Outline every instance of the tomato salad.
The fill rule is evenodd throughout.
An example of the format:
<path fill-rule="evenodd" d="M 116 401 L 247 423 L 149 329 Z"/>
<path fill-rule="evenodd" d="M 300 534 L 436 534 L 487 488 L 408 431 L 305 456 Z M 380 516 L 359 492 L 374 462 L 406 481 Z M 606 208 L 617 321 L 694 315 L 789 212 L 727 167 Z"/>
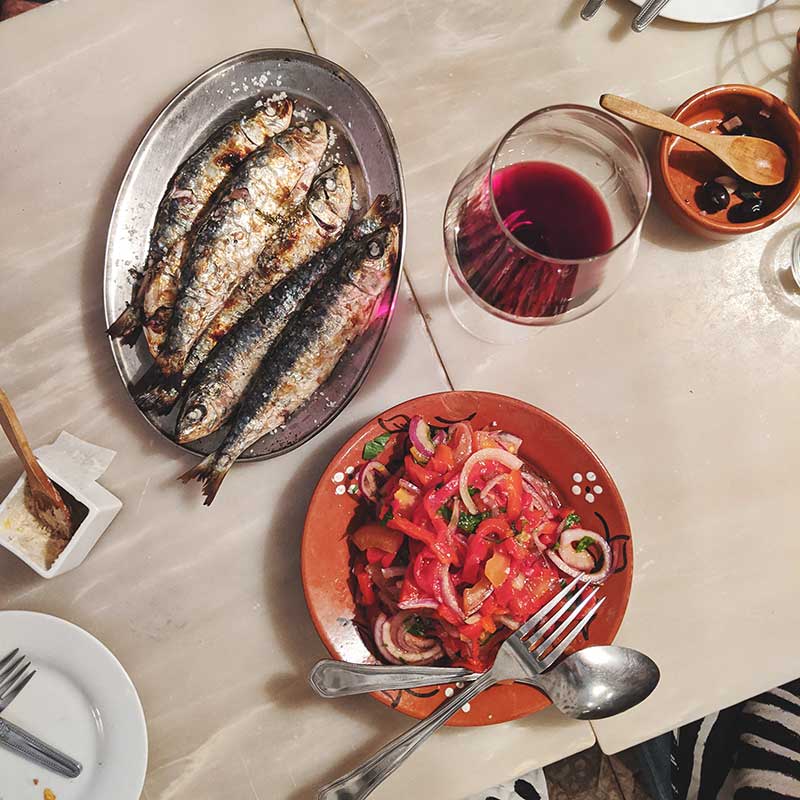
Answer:
<path fill-rule="evenodd" d="M 492 663 L 501 642 L 553 597 L 570 577 L 580 576 L 587 582 L 600 583 L 611 573 L 612 559 L 609 545 L 600 534 L 583 528 L 575 510 L 564 506 L 550 483 L 535 473 L 518 455 L 522 439 L 497 429 L 474 430 L 467 421 L 436 427 L 417 415 L 410 420 L 408 433 L 384 434 L 364 446 L 365 462 L 358 473 L 358 493 L 368 501 L 371 521 L 351 533 L 352 568 L 357 602 L 366 619 L 379 655 L 389 663 L 420 665 L 445 662 L 484 672 Z"/>

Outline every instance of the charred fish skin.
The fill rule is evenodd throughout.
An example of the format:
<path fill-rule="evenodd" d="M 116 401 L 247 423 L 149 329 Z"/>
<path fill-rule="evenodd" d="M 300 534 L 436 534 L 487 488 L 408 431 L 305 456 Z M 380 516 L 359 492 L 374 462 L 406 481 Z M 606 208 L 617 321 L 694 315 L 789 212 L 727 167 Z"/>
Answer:
<path fill-rule="evenodd" d="M 265 294 L 282 279 L 340 237 L 349 218 L 352 200 L 352 185 L 348 168 L 337 166 L 320 175 L 311 186 L 307 200 L 302 209 L 281 233 L 276 242 L 267 246 L 259 257 L 259 265 L 242 281 L 192 347 L 182 371 L 181 382 L 188 380 L 245 313 Z M 149 386 L 136 399 L 141 409 L 161 414 L 167 414 L 179 399 L 180 385 L 173 380 Z"/>
<path fill-rule="evenodd" d="M 276 285 L 300 265 L 306 262 L 341 236 L 349 217 L 352 199 L 352 185 L 348 168 L 338 165 L 319 176 L 314 182 L 309 193 L 308 202 L 296 219 L 287 227 L 274 248 L 267 248 L 260 256 L 256 269 L 247 276 L 227 299 L 220 310 L 195 344 L 187 360 L 184 370 L 184 378 L 190 377 L 215 346 L 247 311 Z"/>
<path fill-rule="evenodd" d="M 276 286 L 271 293 L 261 298 L 214 349 L 208 359 L 202 363 L 191 381 L 184 405 L 176 425 L 176 440 L 180 443 L 190 442 L 213 433 L 228 419 L 241 399 L 264 357 L 317 282 L 335 267 L 344 249 L 333 244 L 328 250 L 312 259 L 292 273 Z"/>
<path fill-rule="evenodd" d="M 273 349 L 269 352 L 248 389 L 228 435 L 219 449 L 181 477 L 185 481 L 196 478 L 204 482 L 205 505 L 210 505 L 229 469 L 242 452 L 263 436 L 278 427 L 326 381 L 348 346 L 367 328 L 378 299 L 389 285 L 399 243 L 398 226 L 394 224 L 360 241 L 337 273 L 328 277 L 316 288 L 309 304 L 287 327 Z"/>
<path fill-rule="evenodd" d="M 255 267 L 257 258 L 269 238 L 275 235 L 296 204 L 303 200 L 328 143 L 327 128 L 324 122 L 317 121 L 308 126 L 291 129 L 269 140 L 265 146 L 248 157 L 228 179 L 223 194 L 198 228 L 183 266 L 180 289 L 165 341 L 157 360 L 164 376 L 179 376 L 192 346 L 222 305 L 230 292 L 241 279 Z"/>
<path fill-rule="evenodd" d="M 181 165 L 173 177 L 159 206 L 151 237 L 147 264 L 133 292 L 131 302 L 109 329 L 108 334 L 116 338 L 131 336 L 142 322 L 144 296 L 153 277 L 170 265 L 161 264 L 187 235 L 216 190 L 236 165 L 271 137 L 285 130 L 291 122 L 293 107 L 292 100 L 282 99 L 261 106 L 238 120 L 234 120 L 215 132 L 203 146 Z M 180 257 L 179 253 L 172 253 L 171 261 Z"/>

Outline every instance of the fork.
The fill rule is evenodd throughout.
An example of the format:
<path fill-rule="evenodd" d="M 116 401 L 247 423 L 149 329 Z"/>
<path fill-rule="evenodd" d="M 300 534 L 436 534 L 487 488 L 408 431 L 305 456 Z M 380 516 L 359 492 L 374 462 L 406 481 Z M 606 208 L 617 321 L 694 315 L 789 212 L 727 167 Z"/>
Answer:
<path fill-rule="evenodd" d="M 581 578 L 577 577 L 504 642 L 498 652 L 493 666 L 455 696 L 441 705 L 427 718 L 422 720 L 388 744 L 363 764 L 320 790 L 317 800 L 363 800 L 410 756 L 417 748 L 462 707 L 484 690 L 501 681 L 510 680 L 524 680 L 548 670 L 586 626 L 602 605 L 606 598 L 602 599 L 586 612 L 582 619 L 577 619 L 599 591 L 599 586 L 588 592 L 589 583 L 576 588 Z"/>
<path fill-rule="evenodd" d="M 606 0 L 587 0 L 587 1 L 581 11 L 581 18 L 588 21 L 593 18 L 605 1 Z"/>
<path fill-rule="evenodd" d="M 31 665 L 30 661 L 24 664 L 25 656 L 20 654 L 18 658 L 19 649 L 15 648 L 0 661 L 0 714 L 4 711 L 7 707 L 18 695 L 36 673 L 36 670 L 27 672 Z"/>
<path fill-rule="evenodd" d="M 71 778 L 77 778 L 82 773 L 82 765 L 78 762 L 22 729 L 0 717 L 0 745 L 9 749 L 13 752 L 58 774 Z M 36 669 L 30 669 L 32 663 L 16 648 L 0 660 L 0 715 L 20 693 L 36 673 Z"/>
<path fill-rule="evenodd" d="M 643 5 L 640 11 L 634 19 L 631 27 L 636 32 L 641 32 L 651 24 L 658 16 L 663 9 L 671 0 L 648 0 Z"/>

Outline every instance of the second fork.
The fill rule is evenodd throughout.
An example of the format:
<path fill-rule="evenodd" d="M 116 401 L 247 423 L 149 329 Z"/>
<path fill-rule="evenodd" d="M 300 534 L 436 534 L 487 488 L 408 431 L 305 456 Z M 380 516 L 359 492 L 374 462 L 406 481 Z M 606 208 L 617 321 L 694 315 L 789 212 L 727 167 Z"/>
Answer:
<path fill-rule="evenodd" d="M 503 643 L 498 652 L 494 665 L 460 693 L 444 703 L 429 716 L 392 741 L 361 766 L 321 789 L 318 795 L 319 800 L 361 800 L 366 797 L 396 769 L 419 746 L 463 706 L 485 689 L 503 680 L 523 680 L 528 677 L 540 674 L 552 666 L 598 611 L 605 599 L 601 600 L 591 608 L 587 608 L 599 590 L 596 586 L 587 593 L 588 583 L 576 588 L 581 578 L 576 578 Z M 585 611 L 584 617 L 577 618 Z"/>

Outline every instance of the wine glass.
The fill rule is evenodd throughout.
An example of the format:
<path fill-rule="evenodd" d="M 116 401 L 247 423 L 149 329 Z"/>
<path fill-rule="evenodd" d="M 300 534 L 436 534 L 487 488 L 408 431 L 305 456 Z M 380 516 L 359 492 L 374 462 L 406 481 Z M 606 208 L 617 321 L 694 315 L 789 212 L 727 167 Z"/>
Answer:
<path fill-rule="evenodd" d="M 624 126 L 605 112 L 578 105 L 558 105 L 532 112 L 463 170 L 451 192 L 445 212 L 444 234 L 449 270 L 446 275 L 446 292 L 449 306 L 462 326 L 476 337 L 494 343 L 512 342 L 524 337 L 534 326 L 547 326 L 571 321 L 597 308 L 614 293 L 633 265 L 639 246 L 641 228 L 651 197 L 651 174 L 644 154 Z"/>

